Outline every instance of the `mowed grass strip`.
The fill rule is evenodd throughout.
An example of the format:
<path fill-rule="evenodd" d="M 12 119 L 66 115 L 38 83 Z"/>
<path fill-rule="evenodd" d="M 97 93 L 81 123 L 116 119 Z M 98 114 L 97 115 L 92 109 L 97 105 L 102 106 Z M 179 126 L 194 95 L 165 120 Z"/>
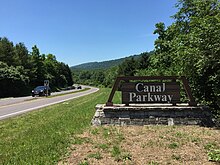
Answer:
<path fill-rule="evenodd" d="M 92 94 L 59 104 L 51 106 L 13 118 L 1 121 L 0 122 L 0 164 L 56 164 L 59 160 L 68 150 L 71 141 L 71 137 L 75 134 L 83 132 L 83 130 L 90 126 L 90 123 L 95 111 L 95 104 L 105 103 L 107 99 L 111 89 L 100 89 L 97 93 Z"/>

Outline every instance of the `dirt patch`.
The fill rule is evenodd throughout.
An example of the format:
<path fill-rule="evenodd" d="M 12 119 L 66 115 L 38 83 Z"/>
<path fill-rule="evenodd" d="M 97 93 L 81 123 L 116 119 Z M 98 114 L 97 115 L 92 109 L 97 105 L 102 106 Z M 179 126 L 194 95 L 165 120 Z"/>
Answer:
<path fill-rule="evenodd" d="M 111 165 L 116 164 L 121 165 L 125 164 L 130 165 L 135 165 L 152 164 L 150 165 L 165 164 L 220 164 L 220 162 L 209 161 L 209 152 L 214 149 L 219 151 L 220 147 L 220 130 L 195 126 L 122 126 L 124 127 L 116 126 L 105 126 L 101 127 L 92 127 L 82 134 L 72 138 L 72 144 L 70 148 L 70 155 L 66 158 L 57 164 L 90 165 L 98 165 L 96 164 Z"/>

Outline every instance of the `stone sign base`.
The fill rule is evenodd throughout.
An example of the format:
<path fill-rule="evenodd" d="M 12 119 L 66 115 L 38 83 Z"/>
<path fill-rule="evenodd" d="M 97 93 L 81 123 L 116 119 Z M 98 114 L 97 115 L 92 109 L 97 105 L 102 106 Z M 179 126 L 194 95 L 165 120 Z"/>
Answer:
<path fill-rule="evenodd" d="M 123 105 L 119 104 L 112 106 L 105 106 L 105 104 L 98 104 L 96 107 L 96 111 L 94 116 L 92 120 L 92 124 L 97 126 L 102 125 L 136 125 L 192 125 L 211 126 L 213 125 L 212 118 L 212 114 L 207 106 L 190 106 L 187 104 L 178 104 L 177 106 L 173 106 L 168 104 L 157 104 L 139 105 L 141 104 L 135 105 L 135 104 L 128 106 Z"/>

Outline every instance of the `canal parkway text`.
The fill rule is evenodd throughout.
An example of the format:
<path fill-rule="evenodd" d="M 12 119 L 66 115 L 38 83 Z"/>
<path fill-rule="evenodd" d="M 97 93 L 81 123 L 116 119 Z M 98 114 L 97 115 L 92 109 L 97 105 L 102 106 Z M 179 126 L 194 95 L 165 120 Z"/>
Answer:
<path fill-rule="evenodd" d="M 141 83 L 124 83 L 122 86 L 122 101 L 125 103 L 171 103 L 174 101 L 178 101 L 180 96 L 179 91 L 179 84 L 175 83 L 145 83 L 139 82 Z"/>

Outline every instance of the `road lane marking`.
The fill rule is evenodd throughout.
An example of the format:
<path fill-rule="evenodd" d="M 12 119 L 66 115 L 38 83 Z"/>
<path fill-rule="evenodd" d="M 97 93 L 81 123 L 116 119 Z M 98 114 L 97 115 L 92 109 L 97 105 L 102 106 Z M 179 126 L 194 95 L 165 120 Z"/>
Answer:
<path fill-rule="evenodd" d="M 22 114 L 26 112 L 32 111 L 38 109 L 52 105 L 60 103 L 71 100 L 77 98 L 87 95 L 91 94 L 98 91 L 99 89 L 97 88 L 96 87 L 94 92 L 93 90 L 88 93 L 83 93 L 82 95 L 74 96 L 70 98 L 66 99 L 51 103 L 39 106 L 32 108 L 31 108 L 24 110 L 16 112 L 15 112 L 8 114 L 0 116 L 0 120 L 3 119 L 17 115 Z"/>
<path fill-rule="evenodd" d="M 34 102 L 42 99 L 44 98 L 33 98 L 35 99 L 25 100 L 21 102 L 15 102 L 13 103 L 0 106 L 0 109 L 12 106 L 24 104 L 28 102 Z"/>
<path fill-rule="evenodd" d="M 16 102 L 9 103 L 1 106 L 0 104 L 0 109 L 1 109 L 12 106 L 17 105 L 24 104 L 28 102 L 32 102 L 42 99 L 48 99 L 56 97 L 63 96 L 69 94 L 71 94 L 78 93 L 82 90 L 84 89 L 77 90 L 79 89 L 74 89 L 74 91 L 70 91 L 63 93 L 56 92 L 56 94 L 50 96 L 53 96 L 51 97 L 36 97 L 24 100 L 23 100 Z M 7 97 L 6 99 L 8 99 Z"/>

